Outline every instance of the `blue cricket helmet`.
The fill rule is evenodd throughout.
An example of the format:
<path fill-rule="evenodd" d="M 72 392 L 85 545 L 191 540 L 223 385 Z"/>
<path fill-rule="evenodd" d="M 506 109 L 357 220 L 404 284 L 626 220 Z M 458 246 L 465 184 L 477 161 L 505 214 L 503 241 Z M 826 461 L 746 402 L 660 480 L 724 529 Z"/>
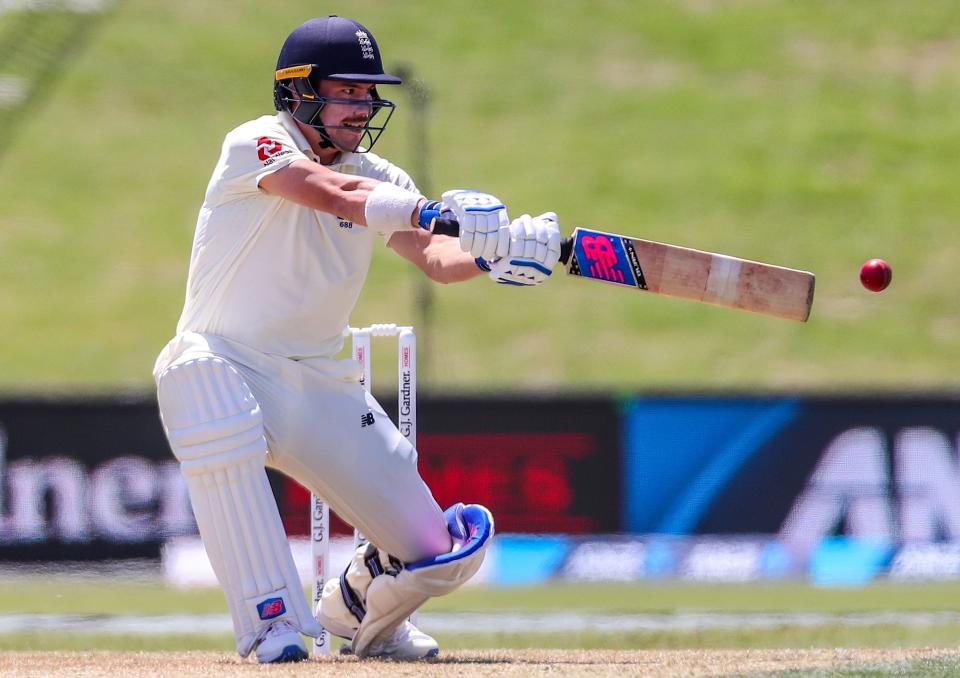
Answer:
<path fill-rule="evenodd" d="M 371 32 L 360 23 L 347 18 L 332 15 L 326 17 L 313 19 L 297 27 L 287 38 L 281 50 L 277 63 L 278 81 L 283 70 L 310 64 L 314 77 L 380 84 L 402 84 L 400 78 L 384 72 L 380 51 L 377 43 Z"/>
<path fill-rule="evenodd" d="M 312 19 L 295 28 L 284 42 L 277 62 L 274 85 L 274 100 L 277 110 L 289 112 L 295 119 L 318 130 L 325 142 L 334 145 L 320 121 L 320 114 L 326 104 L 333 101 L 319 96 L 317 88 L 321 79 L 341 80 L 375 84 L 401 84 L 401 79 L 384 71 L 380 50 L 372 33 L 360 23 L 344 17 L 331 15 L 326 17 Z M 348 151 L 369 150 L 383 132 L 395 106 L 392 102 L 381 98 L 374 87 L 370 115 L 361 141 L 368 141 L 363 148 L 341 149 Z M 382 111 L 386 111 L 384 120 L 377 125 L 371 124 L 374 117 Z"/>

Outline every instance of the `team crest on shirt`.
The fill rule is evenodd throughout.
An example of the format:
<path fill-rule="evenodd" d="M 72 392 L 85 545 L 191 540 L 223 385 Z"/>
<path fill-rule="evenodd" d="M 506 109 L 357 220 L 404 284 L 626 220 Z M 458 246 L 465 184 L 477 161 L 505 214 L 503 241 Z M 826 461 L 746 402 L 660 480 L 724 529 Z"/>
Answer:
<path fill-rule="evenodd" d="M 264 162 L 264 166 L 268 166 L 276 161 L 277 158 L 292 153 L 293 151 L 284 147 L 282 143 L 269 137 L 263 136 L 257 139 L 257 150 L 258 158 Z"/>

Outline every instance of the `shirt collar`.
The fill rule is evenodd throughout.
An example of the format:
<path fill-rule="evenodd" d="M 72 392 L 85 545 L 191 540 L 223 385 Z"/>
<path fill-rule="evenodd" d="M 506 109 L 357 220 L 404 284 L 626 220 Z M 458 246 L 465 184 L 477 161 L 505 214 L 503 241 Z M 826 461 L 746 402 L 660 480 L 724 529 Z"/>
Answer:
<path fill-rule="evenodd" d="M 280 122 L 295 142 L 300 150 L 310 158 L 316 161 L 317 158 L 310 144 L 300 130 L 292 116 L 287 111 L 282 111 L 277 114 Z"/>
<path fill-rule="evenodd" d="M 283 126 L 291 136 L 299 148 L 309 158 L 317 162 L 320 162 L 310 144 L 297 125 L 295 119 L 287 111 L 282 111 L 278 113 L 278 118 Z M 342 166 L 346 165 L 351 166 L 357 164 L 354 160 L 356 153 L 341 152 L 339 158 L 333 163 L 327 167 L 337 170 Z"/>

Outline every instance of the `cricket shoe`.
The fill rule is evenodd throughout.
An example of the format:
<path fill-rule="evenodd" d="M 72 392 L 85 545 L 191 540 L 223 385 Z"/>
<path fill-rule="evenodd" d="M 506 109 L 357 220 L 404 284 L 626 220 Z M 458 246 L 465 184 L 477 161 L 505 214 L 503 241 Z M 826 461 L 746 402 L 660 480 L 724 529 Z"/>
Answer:
<path fill-rule="evenodd" d="M 288 621 L 278 621 L 268 627 L 262 638 L 256 647 L 256 655 L 259 663 L 274 663 L 297 662 L 306 660 L 308 656 L 305 644 L 299 632 Z"/>
<path fill-rule="evenodd" d="M 390 637 L 370 646 L 367 656 L 372 657 L 405 661 L 411 661 L 436 658 L 439 652 L 439 647 L 435 639 L 421 631 L 410 622 L 405 620 L 394 632 Z"/>

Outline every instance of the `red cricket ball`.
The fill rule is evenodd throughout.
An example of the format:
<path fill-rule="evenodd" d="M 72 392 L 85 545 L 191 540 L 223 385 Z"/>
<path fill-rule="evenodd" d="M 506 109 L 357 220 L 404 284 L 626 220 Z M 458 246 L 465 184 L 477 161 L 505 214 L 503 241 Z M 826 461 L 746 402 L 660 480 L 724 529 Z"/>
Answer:
<path fill-rule="evenodd" d="M 860 270 L 860 280 L 863 286 L 867 289 L 874 292 L 879 292 L 887 288 L 892 279 L 892 269 L 889 263 L 882 259 L 875 258 L 867 261 L 863 264 Z"/>

